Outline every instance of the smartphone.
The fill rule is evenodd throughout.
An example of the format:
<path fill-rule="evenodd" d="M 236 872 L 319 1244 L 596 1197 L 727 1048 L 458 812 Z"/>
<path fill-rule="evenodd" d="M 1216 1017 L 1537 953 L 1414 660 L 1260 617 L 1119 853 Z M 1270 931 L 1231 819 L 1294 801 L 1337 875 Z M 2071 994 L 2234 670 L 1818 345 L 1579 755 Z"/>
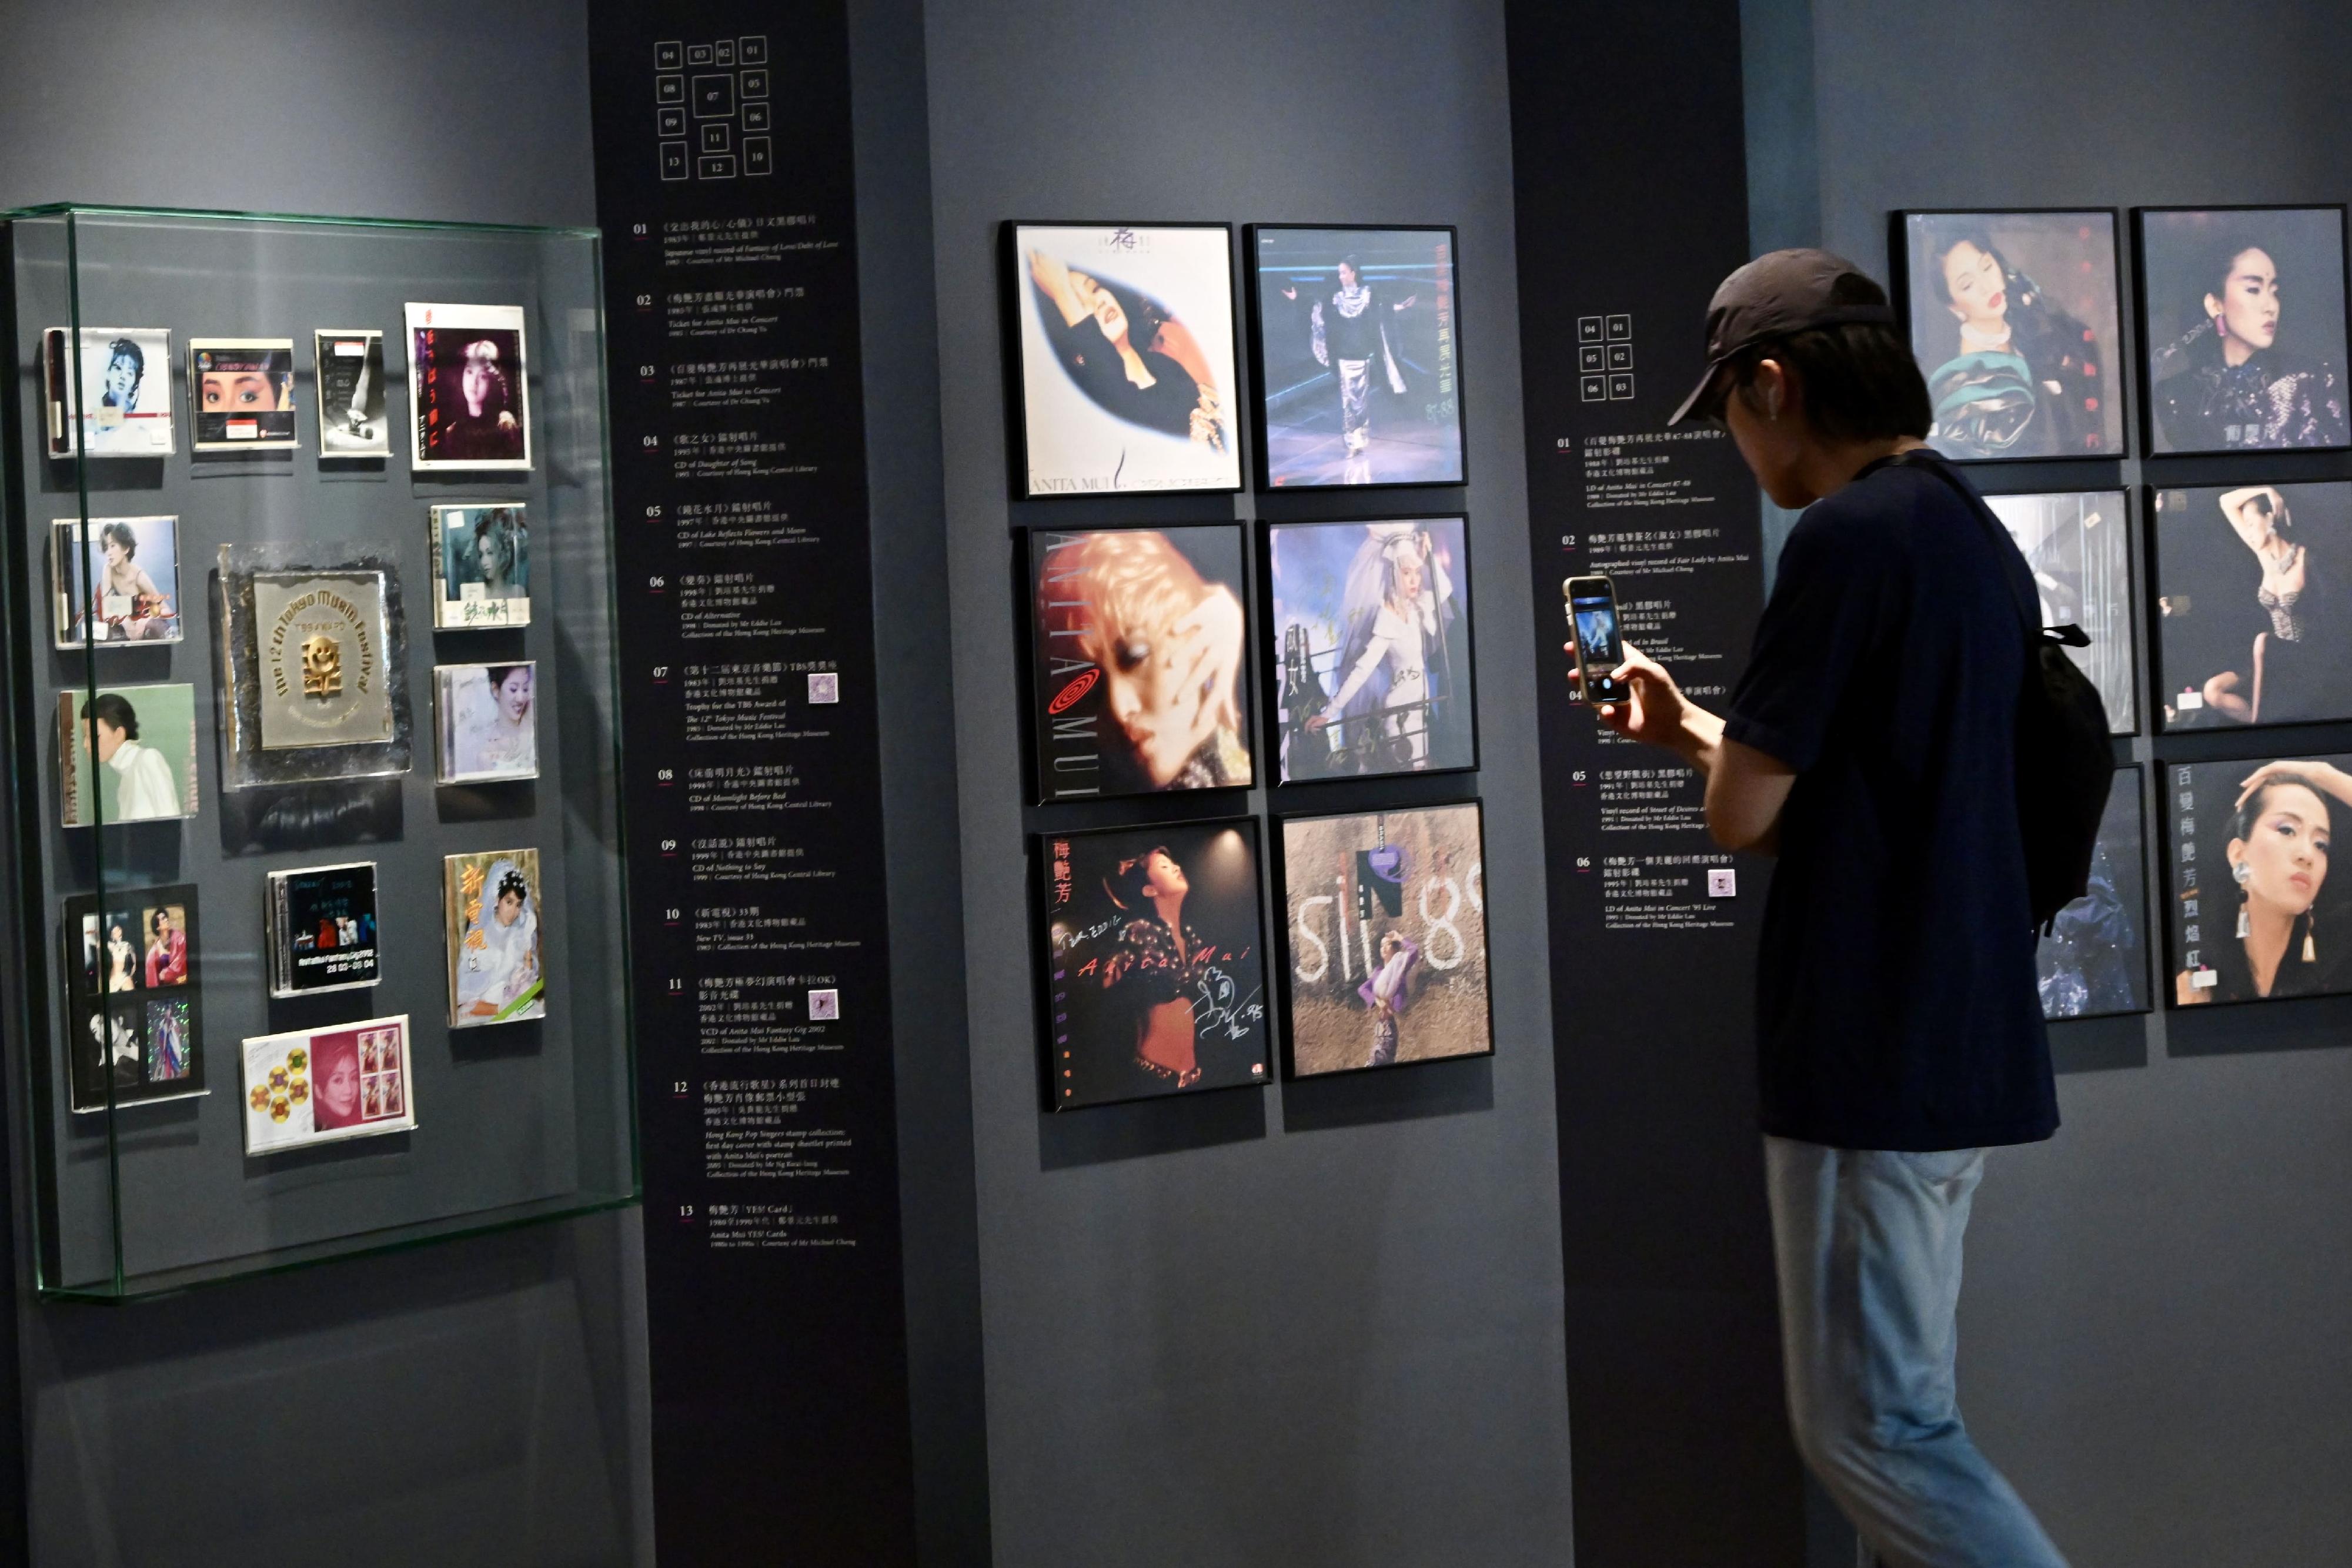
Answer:
<path fill-rule="evenodd" d="M 1594 575 L 1564 579 L 1562 589 L 1567 602 L 1585 701 L 1597 704 L 1624 701 L 1629 695 L 1626 685 L 1610 677 L 1623 659 L 1613 586 L 1608 577 Z"/>

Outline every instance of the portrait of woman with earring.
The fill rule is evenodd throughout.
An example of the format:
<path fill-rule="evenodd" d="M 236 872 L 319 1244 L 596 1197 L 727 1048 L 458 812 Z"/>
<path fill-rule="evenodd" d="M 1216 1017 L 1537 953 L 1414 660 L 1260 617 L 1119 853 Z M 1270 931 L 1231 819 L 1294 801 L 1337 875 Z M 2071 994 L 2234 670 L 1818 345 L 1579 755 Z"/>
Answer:
<path fill-rule="evenodd" d="M 2337 933 L 2332 940 L 2322 929 L 2320 901 L 2327 882 L 2334 821 L 2337 813 L 2352 813 L 2352 777 L 2332 763 L 2309 759 L 2269 761 L 2241 776 L 2228 824 L 2226 898 L 2199 896 L 2198 921 L 2187 928 L 2203 939 L 2196 945 L 2200 962 L 2176 975 L 2176 1003 L 2186 1006 L 2215 1001 L 2250 1001 L 2322 994 L 2341 989 L 2344 949 L 2352 944 L 2352 929 Z M 2243 764 L 2208 765 L 2208 768 L 2233 773 Z M 2212 925 L 2228 919 L 2227 936 Z"/>

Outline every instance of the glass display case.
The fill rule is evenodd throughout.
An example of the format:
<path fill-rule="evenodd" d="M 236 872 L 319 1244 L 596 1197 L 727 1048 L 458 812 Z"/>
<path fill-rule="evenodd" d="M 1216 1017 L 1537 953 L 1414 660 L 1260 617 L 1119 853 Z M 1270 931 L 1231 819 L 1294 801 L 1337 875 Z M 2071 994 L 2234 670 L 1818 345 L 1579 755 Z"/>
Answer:
<path fill-rule="evenodd" d="M 36 1284 L 43 1295 L 111 1300 L 635 1202 L 638 1188 L 620 814 L 599 238 L 592 232 L 57 206 L 7 214 L 11 546 L 5 553 L 10 894 L 0 904 L 16 1165 L 31 1200 Z"/>

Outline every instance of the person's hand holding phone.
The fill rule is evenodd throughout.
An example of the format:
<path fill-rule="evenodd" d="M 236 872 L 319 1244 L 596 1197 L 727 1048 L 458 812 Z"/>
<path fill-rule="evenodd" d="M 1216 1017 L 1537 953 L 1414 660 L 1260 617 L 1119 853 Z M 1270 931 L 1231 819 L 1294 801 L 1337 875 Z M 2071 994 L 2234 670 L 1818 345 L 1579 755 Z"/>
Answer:
<path fill-rule="evenodd" d="M 1664 667 L 1637 651 L 1631 643 L 1620 643 L 1624 660 L 1611 674 L 1628 693 L 1624 700 L 1595 705 L 1594 711 L 1601 722 L 1632 740 L 1672 748 L 1683 730 L 1687 704 L 1676 683 Z M 1572 658 L 1569 679 L 1579 701 L 1584 701 L 1580 674 L 1573 666 L 1574 643 L 1564 644 Z"/>

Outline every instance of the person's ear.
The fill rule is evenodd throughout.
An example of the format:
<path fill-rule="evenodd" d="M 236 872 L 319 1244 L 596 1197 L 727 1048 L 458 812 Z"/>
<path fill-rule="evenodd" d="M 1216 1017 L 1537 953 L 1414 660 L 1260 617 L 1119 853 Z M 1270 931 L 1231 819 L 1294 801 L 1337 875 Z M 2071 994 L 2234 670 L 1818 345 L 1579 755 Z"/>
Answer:
<path fill-rule="evenodd" d="M 2208 319 L 2219 319 L 2224 315 L 2224 302 L 2221 298 L 2208 291 L 2204 298 L 2204 312 Z"/>

